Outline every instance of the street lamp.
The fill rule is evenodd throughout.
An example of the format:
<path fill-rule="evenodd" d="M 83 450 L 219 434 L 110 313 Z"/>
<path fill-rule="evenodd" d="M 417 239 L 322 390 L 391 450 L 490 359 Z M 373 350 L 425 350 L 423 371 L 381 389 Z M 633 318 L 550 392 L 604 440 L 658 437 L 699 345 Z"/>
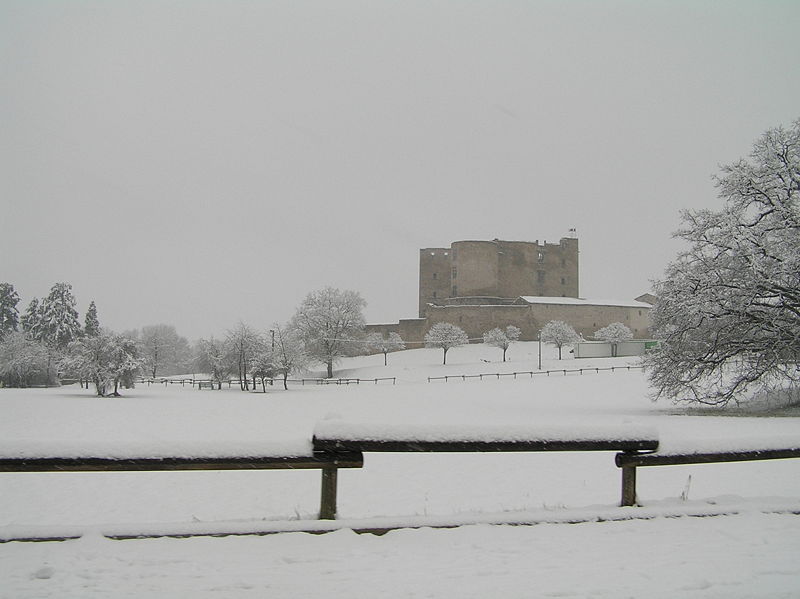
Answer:
<path fill-rule="evenodd" d="M 538 370 L 541 370 L 542 366 L 541 359 L 542 355 L 541 348 L 541 331 L 539 331 L 537 336 L 538 340 Z"/>

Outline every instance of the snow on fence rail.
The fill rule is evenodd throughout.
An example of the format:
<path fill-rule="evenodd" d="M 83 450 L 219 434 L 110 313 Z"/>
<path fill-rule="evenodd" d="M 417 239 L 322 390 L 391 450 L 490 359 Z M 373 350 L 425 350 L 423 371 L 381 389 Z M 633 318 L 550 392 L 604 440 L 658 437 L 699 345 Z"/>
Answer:
<path fill-rule="evenodd" d="M 561 369 L 537 371 L 530 371 L 503 373 L 484 373 L 476 374 L 446 375 L 435 377 L 427 377 L 428 382 L 439 380 L 443 380 L 447 382 L 451 379 L 464 381 L 472 379 L 482 380 L 485 378 L 490 378 L 499 379 L 505 377 L 511 377 L 515 379 L 519 376 L 527 376 L 532 379 L 534 375 L 545 375 L 549 376 L 554 373 L 565 375 L 575 373 L 582 375 L 586 372 L 590 372 L 598 373 L 601 371 L 607 371 L 614 372 L 620 370 L 629 370 L 642 369 L 642 366 L 629 366 L 595 367 L 588 367 L 576 369 Z"/>
<path fill-rule="evenodd" d="M 622 492 L 620 506 L 636 506 L 636 468 L 647 466 L 711 463 L 792 458 L 800 458 L 800 440 L 795 436 L 780 438 L 718 441 L 709 446 L 660 447 L 657 430 L 651 428 L 626 425 L 611 427 L 562 427 L 451 425 L 431 426 L 325 421 L 316 424 L 309 447 L 300 451 L 242 452 L 238 455 L 220 451 L 218 455 L 151 455 L 135 451 L 101 455 L 95 454 L 44 456 L 0 452 L 0 472 L 139 471 L 304 469 L 322 469 L 319 519 L 336 520 L 338 468 L 363 468 L 364 452 L 518 452 L 615 451 L 615 464 L 622 470 Z M 0 533 L 0 541 L 62 540 L 69 537 L 42 533 L 21 535 Z M 157 532 L 132 534 L 113 538 L 134 538 L 170 534 Z M 235 534 L 261 534 L 256 531 L 240 531 Z"/>

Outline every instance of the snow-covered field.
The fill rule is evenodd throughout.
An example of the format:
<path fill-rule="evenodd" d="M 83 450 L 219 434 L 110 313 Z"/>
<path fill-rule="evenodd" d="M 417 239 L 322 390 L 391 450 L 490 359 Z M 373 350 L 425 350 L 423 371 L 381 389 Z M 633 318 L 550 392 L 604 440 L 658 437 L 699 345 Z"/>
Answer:
<path fill-rule="evenodd" d="M 638 488 L 642 508 L 619 508 L 620 474 L 610 453 L 512 454 L 366 454 L 364 469 L 339 471 L 339 530 L 321 536 L 296 532 L 271 535 L 116 541 L 103 538 L 100 533 L 274 530 L 308 526 L 319 506 L 319 471 L 0 474 L 0 536 L 83 533 L 82 539 L 57 543 L 0 543 L 0 597 L 494 597 L 637 597 L 795 597 L 800 595 L 800 517 L 800 460 L 640 468 Z M 0 454 L 191 454 L 260 451 L 306 452 L 316 423 L 389 424 L 399 428 L 449 426 L 588 428 L 593 426 L 648 427 L 657 430 L 664 448 L 759 447 L 800 439 L 800 418 L 789 416 L 687 414 L 669 404 L 652 404 L 642 372 L 630 371 L 426 383 L 428 376 L 536 370 L 537 345 L 519 342 L 509 351 L 510 363 L 499 363 L 500 351 L 480 344 L 451 350 L 443 367 L 439 350 L 415 350 L 391 354 L 386 368 L 381 355 L 345 360 L 336 376 L 369 378 L 395 375 L 399 382 L 349 386 L 298 386 L 247 395 L 237 390 L 200 391 L 178 386 L 139 386 L 120 399 L 98 399 L 77 387 L 43 390 L 0 390 Z M 447 525 L 472 523 L 455 529 L 400 529 L 381 536 L 357 535 L 346 527 Z M 627 365 L 631 360 L 557 361 L 547 347 L 543 368 Z M 497 526 L 492 522 L 540 522 L 531 526 Z"/>

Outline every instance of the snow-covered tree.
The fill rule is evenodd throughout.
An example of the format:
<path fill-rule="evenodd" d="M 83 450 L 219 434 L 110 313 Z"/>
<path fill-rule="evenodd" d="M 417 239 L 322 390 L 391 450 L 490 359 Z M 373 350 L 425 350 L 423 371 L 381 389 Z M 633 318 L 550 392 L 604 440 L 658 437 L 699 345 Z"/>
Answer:
<path fill-rule="evenodd" d="M 78 313 L 75 307 L 76 301 L 72 292 L 72 286 L 67 283 L 56 283 L 51 289 L 49 294 L 43 301 L 41 305 L 41 338 L 46 344 L 58 349 L 64 349 L 72 341 L 80 337 L 82 333 L 82 328 L 78 320 Z"/>
<path fill-rule="evenodd" d="M 30 302 L 25 312 L 22 316 L 20 322 L 23 330 L 29 338 L 36 340 L 41 340 L 42 336 L 42 308 L 39 299 L 35 297 Z"/>
<path fill-rule="evenodd" d="M 614 322 L 598 330 L 594 334 L 594 338 L 600 340 L 605 341 L 611 344 L 612 352 L 612 356 L 617 356 L 617 344 L 629 340 L 633 338 L 633 333 L 624 323 L 618 322 Z"/>
<path fill-rule="evenodd" d="M 250 375 L 253 379 L 253 388 L 256 389 L 256 381 L 260 379 L 263 391 L 266 391 L 265 379 L 275 377 L 276 371 L 273 362 L 273 352 L 270 346 L 263 342 L 250 357 L 248 366 Z"/>
<path fill-rule="evenodd" d="M 290 324 L 290 328 L 297 330 L 303 339 L 307 353 L 327 366 L 327 378 L 333 378 L 333 363 L 349 353 L 351 340 L 361 333 L 365 324 L 363 313 L 366 303 L 358 292 L 327 287 L 323 289 L 309 293 L 297 310 Z"/>
<path fill-rule="evenodd" d="M 2 386 L 15 387 L 27 387 L 34 384 L 50 382 L 53 373 L 48 372 L 49 356 L 46 348 L 39 342 L 29 338 L 24 332 L 12 331 L 4 336 L 0 343 L 0 382 Z"/>
<path fill-rule="evenodd" d="M 94 301 L 91 301 L 85 315 L 84 330 L 85 335 L 91 337 L 97 336 L 100 332 L 100 325 L 97 312 L 97 309 Z"/>
<path fill-rule="evenodd" d="M 689 244 L 666 269 L 663 279 L 653 286 L 658 300 L 651 312 L 654 336 L 662 340 L 661 349 L 647 356 L 644 364 L 657 396 L 721 406 L 747 399 L 757 392 L 775 390 L 797 393 L 800 385 L 800 143 L 800 119 L 787 129 L 779 128 L 768 131 L 755 143 L 749 158 L 723 167 L 715 182 L 724 203 L 721 210 L 683 211 L 681 228 L 674 234 Z"/>
<path fill-rule="evenodd" d="M 425 336 L 426 347 L 440 348 L 443 349 L 443 364 L 446 364 L 446 356 L 449 349 L 458 346 L 467 344 L 470 340 L 464 330 L 457 326 L 450 323 L 441 322 L 433 325 Z"/>
<path fill-rule="evenodd" d="M 483 338 L 484 343 L 491 346 L 500 348 L 503 352 L 503 362 L 506 362 L 506 354 L 511 343 L 519 339 L 521 332 L 519 328 L 513 325 L 508 325 L 505 330 L 498 328 L 493 329 L 484 333 Z"/>
<path fill-rule="evenodd" d="M 554 320 L 545 324 L 542 328 L 540 334 L 541 341 L 555 345 L 558 348 L 559 360 L 562 360 L 562 348 L 565 346 L 573 345 L 581 340 L 581 336 L 576 332 L 572 326 L 563 321 L 558 320 Z"/>
<path fill-rule="evenodd" d="M 6 334 L 17 331 L 19 327 L 19 315 L 17 305 L 19 301 L 19 296 L 11 283 L 0 283 L 0 341 L 4 338 Z"/>
<path fill-rule="evenodd" d="M 248 373 L 248 366 L 252 358 L 259 350 L 263 346 L 264 340 L 257 332 L 247 325 L 240 321 L 233 329 L 229 330 L 227 335 L 226 344 L 230 357 L 231 363 L 235 365 L 235 369 L 238 374 L 241 390 L 245 391 L 249 390 Z"/>
<path fill-rule="evenodd" d="M 142 356 L 145 361 L 144 367 L 149 377 L 156 378 L 159 372 L 166 374 L 178 374 L 180 370 L 185 369 L 190 358 L 190 352 L 187 340 L 178 334 L 174 326 L 165 324 L 143 326 L 138 336 Z"/>
<path fill-rule="evenodd" d="M 365 344 L 367 348 L 383 353 L 384 357 L 384 365 L 388 365 L 387 353 L 405 349 L 405 344 L 400 335 L 396 332 L 390 332 L 387 339 L 379 332 L 374 332 L 367 335 L 365 340 Z"/>
<path fill-rule="evenodd" d="M 594 334 L 594 338 L 600 340 L 612 343 L 617 343 L 629 340 L 633 338 L 633 335 L 631 329 L 621 322 L 614 322 L 598 330 Z"/>
<path fill-rule="evenodd" d="M 275 344 L 272 353 L 272 363 L 276 373 L 283 376 L 284 389 L 288 390 L 287 380 L 289 375 L 305 368 L 310 359 L 305 349 L 302 333 L 288 325 L 284 327 L 275 324 Z"/>
<path fill-rule="evenodd" d="M 227 379 L 231 371 L 232 366 L 229 357 L 225 343 L 212 337 L 209 339 L 201 339 L 197 341 L 194 352 L 195 356 L 195 367 L 198 371 L 209 374 L 213 380 L 218 382 L 220 389 L 223 380 Z"/>
<path fill-rule="evenodd" d="M 139 357 L 139 347 L 134 339 L 108 331 L 101 330 L 99 334 L 91 337 L 87 336 L 70 343 L 66 356 L 61 360 L 61 370 L 78 378 L 94 382 L 97 395 L 101 397 L 112 396 L 119 396 L 119 387 L 132 388 L 134 377 L 143 363 L 143 359 Z"/>

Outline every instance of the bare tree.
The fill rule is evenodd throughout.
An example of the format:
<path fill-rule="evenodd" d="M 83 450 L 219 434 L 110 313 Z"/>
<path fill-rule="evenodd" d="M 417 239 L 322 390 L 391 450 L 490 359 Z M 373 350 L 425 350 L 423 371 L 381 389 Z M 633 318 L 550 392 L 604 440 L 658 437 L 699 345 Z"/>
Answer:
<path fill-rule="evenodd" d="M 513 325 L 508 325 L 505 331 L 499 328 L 493 329 L 484 333 L 483 338 L 485 344 L 503 349 L 503 362 L 506 362 L 506 354 L 511 343 L 519 339 L 521 332 L 519 328 Z"/>
<path fill-rule="evenodd" d="M 221 389 L 222 381 L 228 377 L 231 371 L 230 357 L 224 342 L 211 337 L 210 339 L 201 339 L 197 341 L 194 351 L 194 356 L 195 368 L 199 371 L 208 374 L 213 381 L 217 381 L 219 387 Z"/>
<path fill-rule="evenodd" d="M 555 320 L 549 322 L 542 327 L 540 334 L 541 341 L 555 345 L 558 348 L 559 360 L 562 360 L 562 347 L 569 345 L 573 345 L 581 340 L 581 336 L 575 331 L 573 327 L 564 321 Z"/>
<path fill-rule="evenodd" d="M 464 330 L 457 326 L 449 323 L 442 322 L 434 324 L 425 336 L 426 347 L 443 348 L 443 364 L 446 364 L 446 356 L 449 349 L 458 346 L 467 344 L 470 340 Z"/>
<path fill-rule="evenodd" d="M 310 358 L 305 349 L 302 333 L 289 325 L 282 327 L 276 324 L 274 328 L 275 332 L 275 344 L 272 353 L 272 365 L 276 372 L 282 375 L 283 379 L 284 389 L 288 391 L 288 375 L 303 369 L 306 365 Z"/>
<path fill-rule="evenodd" d="M 30 338 L 23 332 L 12 331 L 0 340 L 0 382 L 3 386 L 14 387 L 27 387 L 34 384 L 48 382 L 51 374 L 48 370 L 49 359 L 47 350 L 43 344 Z"/>
<path fill-rule="evenodd" d="M 189 359 L 189 348 L 187 340 L 178 334 L 174 326 L 165 324 L 143 326 L 139 337 L 142 350 L 142 356 L 145 360 L 145 367 L 148 373 L 152 378 L 156 378 L 158 372 L 176 374 L 178 370 L 185 368 Z"/>
<path fill-rule="evenodd" d="M 363 310 L 366 304 L 358 292 L 327 287 L 321 290 L 309 293 L 297 310 L 290 324 L 291 328 L 297 330 L 302 338 L 308 354 L 326 365 L 328 378 L 333 378 L 333 364 L 342 357 L 348 355 L 350 341 L 362 331 L 365 324 Z"/>
<path fill-rule="evenodd" d="M 405 349 L 405 343 L 401 337 L 397 332 L 390 332 L 387 339 L 379 332 L 374 332 L 367 335 L 365 342 L 367 347 L 384 354 L 384 365 L 388 365 L 387 353 Z"/>
<path fill-rule="evenodd" d="M 722 167 L 722 175 L 715 180 L 724 204 L 721 210 L 683 211 L 683 227 L 674 234 L 690 244 L 667 268 L 663 279 L 654 285 L 658 300 L 651 312 L 655 337 L 662 339 L 661 348 L 645 357 L 645 366 L 657 397 L 722 406 L 748 398 L 760 391 L 779 391 L 787 395 L 797 394 L 800 381 L 800 181 L 800 119 L 788 129 L 778 128 L 766 132 L 754 145 L 750 158 Z"/>
<path fill-rule="evenodd" d="M 251 359 L 258 351 L 264 342 L 260 335 L 252 328 L 240 321 L 234 329 L 228 331 L 226 342 L 231 357 L 231 361 L 235 366 L 239 378 L 241 390 L 245 391 L 249 390 L 249 385 L 247 369 Z"/>

